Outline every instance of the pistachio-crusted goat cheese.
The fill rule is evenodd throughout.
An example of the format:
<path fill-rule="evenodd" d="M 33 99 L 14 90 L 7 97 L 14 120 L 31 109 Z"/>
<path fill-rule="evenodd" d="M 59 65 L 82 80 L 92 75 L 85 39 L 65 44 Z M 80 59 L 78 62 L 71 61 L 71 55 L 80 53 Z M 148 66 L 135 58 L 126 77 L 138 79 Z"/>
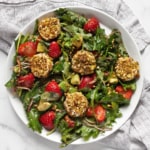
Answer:
<path fill-rule="evenodd" d="M 117 77 L 123 80 L 124 81 L 128 81 L 132 80 L 137 76 L 139 76 L 139 66 L 138 62 L 133 59 L 134 58 L 128 57 L 121 57 L 117 60 L 116 64 L 115 69 Z"/>
<path fill-rule="evenodd" d="M 41 20 L 40 22 L 39 20 L 38 29 L 38 30 L 42 38 L 46 40 L 50 40 L 55 38 L 59 35 L 61 30 L 60 23 L 59 19 L 54 17 L 49 17 L 51 18 L 46 18 Z"/>
<path fill-rule="evenodd" d="M 64 102 L 64 105 L 67 112 L 71 117 L 82 117 L 85 113 L 88 107 L 88 101 L 86 97 L 80 92 L 76 92 L 72 93 L 68 93 L 66 94 L 66 98 Z"/>
<path fill-rule="evenodd" d="M 35 77 L 42 78 L 46 78 L 51 70 L 52 70 L 53 64 L 53 62 L 49 56 L 45 53 L 41 53 L 34 55 L 31 59 L 31 71 L 34 75 Z"/>
<path fill-rule="evenodd" d="M 94 54 L 90 52 L 85 50 L 79 50 L 81 51 L 77 51 L 77 53 L 73 56 L 72 61 L 72 69 L 76 72 L 81 74 L 82 75 L 86 75 L 94 73 L 95 67 L 96 69 L 96 60 L 94 55 L 92 55 Z"/>

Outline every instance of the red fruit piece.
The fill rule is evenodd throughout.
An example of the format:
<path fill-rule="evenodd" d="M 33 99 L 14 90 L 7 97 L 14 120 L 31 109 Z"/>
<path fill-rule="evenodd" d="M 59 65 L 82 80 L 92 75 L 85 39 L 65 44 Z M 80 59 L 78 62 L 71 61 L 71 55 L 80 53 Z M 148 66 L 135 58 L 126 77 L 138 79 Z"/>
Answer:
<path fill-rule="evenodd" d="M 86 112 L 86 116 L 88 117 L 92 117 L 94 115 L 94 111 L 92 107 L 89 107 Z"/>
<path fill-rule="evenodd" d="M 99 26 L 99 22 L 96 18 L 92 17 L 94 18 L 91 18 L 85 23 L 83 28 L 84 28 L 85 31 L 90 33 L 94 33 Z"/>
<path fill-rule="evenodd" d="M 120 85 L 118 85 L 115 89 L 116 92 L 120 93 L 124 92 L 124 90 L 122 86 Z"/>
<path fill-rule="evenodd" d="M 18 51 L 19 55 L 24 56 L 31 57 L 36 54 L 37 43 L 35 42 L 28 41 L 24 43 L 19 46 Z"/>
<path fill-rule="evenodd" d="M 33 86 L 35 78 L 33 74 L 31 73 L 28 74 L 23 76 L 20 76 L 17 80 L 17 85 L 22 87 L 31 88 Z"/>
<path fill-rule="evenodd" d="M 125 98 L 127 99 L 131 99 L 131 98 L 133 94 L 133 90 L 129 89 L 126 90 L 122 87 L 124 86 L 118 85 L 115 89 L 116 92 L 120 94 Z"/>
<path fill-rule="evenodd" d="M 129 89 L 123 93 L 123 97 L 129 100 L 129 98 L 130 100 L 133 94 L 133 91 L 130 89 Z"/>
<path fill-rule="evenodd" d="M 79 89 L 88 88 L 93 88 L 94 84 L 96 81 L 96 76 L 94 73 L 93 75 L 83 76 L 81 79 L 81 81 L 79 85 Z"/>
<path fill-rule="evenodd" d="M 49 56 L 53 58 L 58 58 L 61 54 L 61 49 L 59 45 L 56 41 L 54 41 L 50 43 L 49 50 Z"/>
<path fill-rule="evenodd" d="M 75 121 L 73 121 L 67 114 L 64 119 L 65 119 L 65 120 L 68 125 L 68 127 L 72 127 L 72 129 L 75 125 Z"/>
<path fill-rule="evenodd" d="M 106 111 L 101 105 L 97 105 L 96 107 L 95 105 L 94 111 L 94 115 L 97 121 L 101 123 L 102 122 L 105 120 L 106 116 Z"/>
<path fill-rule="evenodd" d="M 46 112 L 39 117 L 39 121 L 45 129 L 50 130 L 52 130 L 54 127 L 54 123 L 55 117 L 56 115 L 54 111 L 48 111 Z"/>
<path fill-rule="evenodd" d="M 59 86 L 55 80 L 53 80 L 49 82 L 48 83 L 45 88 L 45 91 L 49 92 L 53 92 L 59 94 L 60 98 L 62 96 L 62 92 Z"/>

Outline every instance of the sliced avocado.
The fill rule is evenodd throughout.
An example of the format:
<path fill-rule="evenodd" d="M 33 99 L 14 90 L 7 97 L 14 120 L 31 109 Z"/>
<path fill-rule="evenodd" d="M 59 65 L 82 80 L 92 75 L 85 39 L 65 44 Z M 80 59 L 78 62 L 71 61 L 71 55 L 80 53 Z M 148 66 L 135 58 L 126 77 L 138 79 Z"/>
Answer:
<path fill-rule="evenodd" d="M 72 39 L 72 45 L 76 47 L 78 49 L 82 46 L 83 42 L 83 38 L 81 34 L 76 34 Z"/>
<path fill-rule="evenodd" d="M 37 46 L 37 52 L 44 52 L 48 51 L 47 47 L 42 43 L 40 41 Z"/>
<path fill-rule="evenodd" d="M 78 74 L 74 74 L 71 79 L 71 84 L 74 85 L 79 85 L 80 83 L 80 78 Z"/>

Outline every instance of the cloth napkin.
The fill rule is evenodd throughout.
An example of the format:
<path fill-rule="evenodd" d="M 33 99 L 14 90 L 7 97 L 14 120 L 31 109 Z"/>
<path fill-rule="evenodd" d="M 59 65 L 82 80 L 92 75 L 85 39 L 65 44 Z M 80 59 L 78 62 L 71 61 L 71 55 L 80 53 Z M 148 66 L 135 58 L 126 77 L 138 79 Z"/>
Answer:
<path fill-rule="evenodd" d="M 117 19 L 128 31 L 134 39 L 142 55 L 145 53 L 146 49 L 150 44 L 150 39 L 145 32 L 138 20 L 123 0 L 81 0 L 83 1 L 77 0 L 71 0 L 73 1 L 67 0 L 31 0 L 0 0 L 0 50 L 6 54 L 8 53 L 11 45 L 21 28 L 29 22 L 38 15 L 44 12 L 53 8 L 67 6 L 91 6 L 95 8 L 103 11 L 107 13 Z M 110 136 L 102 140 L 95 143 L 99 148 L 100 144 L 104 144 L 115 149 L 122 150 L 143 150 L 150 149 L 150 99 L 150 82 L 145 79 L 144 84 L 143 91 L 141 96 L 140 101 L 135 111 L 128 121 L 116 132 Z"/>

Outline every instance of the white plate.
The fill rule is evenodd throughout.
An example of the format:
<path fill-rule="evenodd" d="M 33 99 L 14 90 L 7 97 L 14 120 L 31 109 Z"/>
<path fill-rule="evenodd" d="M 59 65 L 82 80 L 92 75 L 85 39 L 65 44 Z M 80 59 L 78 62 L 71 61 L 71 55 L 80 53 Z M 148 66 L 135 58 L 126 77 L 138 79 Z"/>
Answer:
<path fill-rule="evenodd" d="M 75 144 L 83 144 L 92 142 L 105 138 L 113 133 L 121 127 L 129 118 L 134 111 L 139 101 L 140 96 L 142 91 L 143 83 L 143 76 L 141 62 L 140 54 L 138 49 L 134 41 L 130 35 L 123 27 L 120 23 L 113 18 L 107 14 L 101 11 L 88 7 L 67 7 L 74 11 L 81 14 L 85 15 L 86 17 L 90 17 L 94 16 L 100 20 L 101 27 L 105 28 L 106 29 L 106 33 L 109 33 L 112 29 L 116 28 L 121 32 L 123 41 L 126 48 L 130 56 L 132 57 L 139 62 L 140 66 L 140 77 L 137 82 L 137 88 L 132 98 L 129 106 L 120 109 L 123 115 L 122 117 L 117 119 L 111 131 L 106 131 L 103 135 L 99 135 L 96 139 L 89 139 L 91 140 L 85 142 L 84 140 L 80 139 L 72 143 Z M 10 101 L 13 107 L 17 114 L 23 122 L 26 126 L 28 122 L 26 116 L 23 106 L 19 99 L 16 97 L 8 90 Z M 24 34 L 28 33 L 32 33 L 36 19 L 48 16 L 52 16 L 55 9 L 44 13 L 36 18 L 23 28 L 20 32 Z M 12 72 L 13 61 L 13 57 L 15 53 L 15 47 L 14 43 L 13 43 L 10 50 L 7 62 L 7 76 L 8 80 L 10 79 Z M 41 134 L 38 134 L 41 136 L 47 139 L 53 141 L 61 143 L 60 142 L 60 137 L 59 133 L 56 132 L 51 135 L 47 136 L 45 130 L 43 130 Z"/>

